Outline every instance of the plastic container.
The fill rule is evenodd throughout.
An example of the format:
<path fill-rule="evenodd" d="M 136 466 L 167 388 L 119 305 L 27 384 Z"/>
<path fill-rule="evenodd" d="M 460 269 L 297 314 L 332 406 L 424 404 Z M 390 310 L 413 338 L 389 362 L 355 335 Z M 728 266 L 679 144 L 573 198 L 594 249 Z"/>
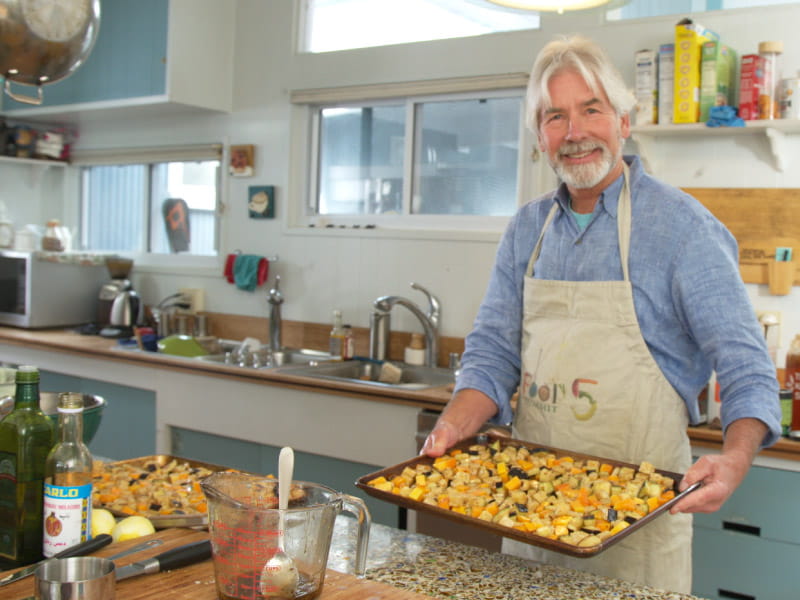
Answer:
<path fill-rule="evenodd" d="M 783 51 L 783 43 L 779 41 L 767 41 L 759 43 L 758 50 L 759 56 L 764 59 L 764 74 L 763 85 L 759 97 L 759 119 L 776 119 L 781 118 L 781 113 L 779 98 L 780 94 L 781 70 L 780 58 Z"/>
<path fill-rule="evenodd" d="M 342 359 L 347 360 L 352 359 L 355 353 L 354 348 L 355 341 L 353 332 L 350 324 L 345 324 L 343 327 L 344 333 L 344 337 L 342 349 Z"/>
<path fill-rule="evenodd" d="M 785 388 L 791 392 L 792 396 L 792 418 L 789 436 L 795 439 L 800 439 L 800 334 L 795 336 L 788 351 L 786 356 L 785 375 Z"/>
<path fill-rule="evenodd" d="M 800 72 L 797 77 L 786 78 L 781 81 L 781 87 L 779 99 L 780 100 L 781 118 L 786 119 L 800 119 Z"/>

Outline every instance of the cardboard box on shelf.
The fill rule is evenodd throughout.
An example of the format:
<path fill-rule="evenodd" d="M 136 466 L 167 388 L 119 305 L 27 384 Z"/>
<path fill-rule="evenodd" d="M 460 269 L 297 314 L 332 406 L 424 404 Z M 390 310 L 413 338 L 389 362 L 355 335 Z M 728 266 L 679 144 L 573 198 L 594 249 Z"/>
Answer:
<path fill-rule="evenodd" d="M 754 120 L 759 119 L 759 97 L 764 86 L 764 58 L 756 54 L 748 54 L 741 57 L 741 68 L 739 84 L 739 116 L 744 120 Z"/>
<path fill-rule="evenodd" d="M 658 124 L 671 124 L 673 120 L 674 73 L 674 43 L 660 44 L 658 56 Z"/>
<path fill-rule="evenodd" d="M 675 61 L 673 123 L 697 123 L 700 115 L 700 80 L 701 54 L 702 46 L 705 42 L 719 39 L 719 35 L 686 17 L 675 26 Z"/>
<path fill-rule="evenodd" d="M 703 44 L 701 56 L 700 122 L 708 121 L 710 108 L 714 106 L 731 105 L 735 103 L 734 93 L 735 89 L 737 69 L 737 56 L 734 50 L 719 41 L 712 40 Z"/>
<path fill-rule="evenodd" d="M 634 117 L 634 124 L 639 125 L 658 124 L 658 90 L 657 51 L 648 49 L 635 52 L 635 94 L 637 102 Z"/>

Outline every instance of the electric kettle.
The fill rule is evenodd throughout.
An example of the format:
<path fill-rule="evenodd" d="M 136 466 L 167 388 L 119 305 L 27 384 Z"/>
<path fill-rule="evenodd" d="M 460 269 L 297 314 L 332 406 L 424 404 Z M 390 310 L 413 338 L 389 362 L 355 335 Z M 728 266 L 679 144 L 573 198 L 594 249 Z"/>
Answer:
<path fill-rule="evenodd" d="M 129 336 L 133 334 L 133 327 L 139 324 L 143 321 L 144 307 L 138 294 L 132 289 L 128 289 L 119 293 L 114 299 L 111 307 L 110 318 L 110 328 L 120 330 L 120 337 Z"/>

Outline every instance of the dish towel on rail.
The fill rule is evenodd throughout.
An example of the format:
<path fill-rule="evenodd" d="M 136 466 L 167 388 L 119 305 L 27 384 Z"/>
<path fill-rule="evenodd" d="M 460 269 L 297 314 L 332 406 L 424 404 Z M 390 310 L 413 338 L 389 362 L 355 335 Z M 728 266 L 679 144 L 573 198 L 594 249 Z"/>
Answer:
<path fill-rule="evenodd" d="M 233 277 L 235 285 L 240 289 L 247 291 L 253 291 L 267 280 L 269 263 L 265 257 L 257 255 L 247 254 L 236 255 L 233 265 Z"/>

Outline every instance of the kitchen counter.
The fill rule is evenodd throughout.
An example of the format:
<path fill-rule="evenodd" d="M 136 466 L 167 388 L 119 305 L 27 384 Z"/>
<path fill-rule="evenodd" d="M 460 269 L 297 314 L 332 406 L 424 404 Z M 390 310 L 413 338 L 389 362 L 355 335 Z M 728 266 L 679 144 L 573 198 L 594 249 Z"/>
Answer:
<path fill-rule="evenodd" d="M 28 330 L 0 326 L 0 345 L 21 346 L 120 363 L 143 365 L 161 370 L 203 375 L 208 377 L 309 391 L 317 390 L 329 394 L 345 396 L 361 400 L 397 404 L 438 411 L 447 403 L 451 394 L 447 387 L 440 387 L 423 390 L 409 390 L 369 387 L 355 383 L 338 382 L 276 372 L 269 369 L 245 369 L 239 367 L 133 350 L 120 349 L 116 341 L 96 336 L 85 336 L 68 329 Z M 773 446 L 760 452 L 759 459 L 770 461 L 800 461 L 800 442 L 783 438 Z M 711 451 L 720 450 L 722 442 L 722 431 L 700 426 L 688 428 L 688 434 L 694 447 Z"/>
<path fill-rule="evenodd" d="M 352 559 L 355 543 L 356 520 L 340 514 L 335 525 L 325 584 L 320 600 L 424 600 L 432 598 L 447 600 L 616 600 L 623 598 L 634 600 L 697 600 L 695 596 L 667 592 L 568 569 L 537 564 L 517 558 L 431 537 L 373 524 L 370 534 L 366 577 L 360 580 L 353 576 Z M 171 571 L 128 579 L 117 584 L 117 596 L 131 600 L 217 600 L 212 561 L 207 561 Z M 115 561 L 118 566 L 141 560 L 184 544 L 207 539 L 207 531 L 184 529 L 166 529 L 149 537 L 163 539 L 162 545 Z M 23 598 L 33 593 L 33 576 L 4 587 L 4 597 Z M 144 539 L 135 539 L 110 545 L 97 552 L 96 556 L 109 556 L 140 543 Z"/>

